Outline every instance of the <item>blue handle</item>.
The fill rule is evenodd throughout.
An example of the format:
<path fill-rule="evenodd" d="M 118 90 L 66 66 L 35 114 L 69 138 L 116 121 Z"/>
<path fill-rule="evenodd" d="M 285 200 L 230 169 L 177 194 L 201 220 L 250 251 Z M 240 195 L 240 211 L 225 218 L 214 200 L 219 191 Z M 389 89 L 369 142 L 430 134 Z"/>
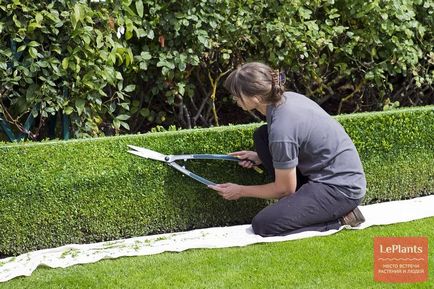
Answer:
<path fill-rule="evenodd" d="M 205 185 L 216 185 L 216 184 L 200 176 L 195 174 L 188 170 L 178 164 L 174 162 L 170 162 L 172 163 L 168 163 L 168 164 L 182 173 L 188 176 Z"/>
<path fill-rule="evenodd" d="M 215 183 L 206 179 L 195 174 L 191 172 L 187 175 L 190 177 L 203 184 L 208 186 L 209 185 L 214 185 L 212 186 L 216 185 Z"/>
<path fill-rule="evenodd" d="M 220 160 L 239 161 L 240 161 L 240 159 L 236 157 L 228 155 L 216 154 L 193 154 L 193 159 L 207 159 Z"/>

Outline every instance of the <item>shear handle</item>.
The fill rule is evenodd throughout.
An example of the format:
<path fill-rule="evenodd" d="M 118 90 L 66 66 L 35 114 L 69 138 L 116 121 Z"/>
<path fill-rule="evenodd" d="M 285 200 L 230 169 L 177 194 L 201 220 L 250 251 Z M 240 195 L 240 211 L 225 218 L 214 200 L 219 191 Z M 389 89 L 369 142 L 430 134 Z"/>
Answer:
<path fill-rule="evenodd" d="M 255 162 L 249 159 L 241 159 L 237 157 L 232 156 L 223 154 L 188 154 L 184 155 L 170 155 L 165 157 L 165 161 L 168 163 L 174 162 L 178 160 L 182 160 L 201 159 L 216 160 L 220 160 L 237 161 L 235 162 L 244 161 L 250 161 L 253 165 L 254 170 L 262 175 L 263 171 L 263 170 L 258 167 L 257 166 Z"/>
<path fill-rule="evenodd" d="M 221 160 L 236 161 L 240 161 L 240 159 L 239 158 L 228 155 L 220 154 L 187 154 L 185 155 L 171 155 L 166 157 L 168 157 L 168 161 L 171 162 L 179 160 L 204 159 L 211 160 Z"/>
<path fill-rule="evenodd" d="M 195 174 L 188 170 L 178 164 L 174 162 L 169 162 L 168 164 L 177 170 L 186 175 L 203 184 L 207 186 L 212 185 L 216 185 L 216 184 L 200 176 Z"/>

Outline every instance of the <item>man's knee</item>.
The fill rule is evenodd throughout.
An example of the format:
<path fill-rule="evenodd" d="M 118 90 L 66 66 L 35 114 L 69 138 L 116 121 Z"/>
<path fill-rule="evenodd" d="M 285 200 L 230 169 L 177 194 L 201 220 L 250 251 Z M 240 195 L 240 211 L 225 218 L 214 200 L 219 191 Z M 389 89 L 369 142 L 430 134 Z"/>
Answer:
<path fill-rule="evenodd" d="M 253 218 L 252 223 L 252 228 L 255 234 L 259 235 L 263 237 L 274 236 L 278 235 L 278 232 L 274 232 L 276 231 L 272 229 L 271 220 L 262 212 L 260 212 Z"/>

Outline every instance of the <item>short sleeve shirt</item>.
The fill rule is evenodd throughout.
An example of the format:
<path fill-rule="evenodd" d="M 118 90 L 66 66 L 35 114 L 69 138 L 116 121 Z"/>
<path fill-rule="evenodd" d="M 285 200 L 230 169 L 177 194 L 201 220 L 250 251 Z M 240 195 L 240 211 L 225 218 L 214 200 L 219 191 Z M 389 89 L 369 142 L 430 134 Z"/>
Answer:
<path fill-rule="evenodd" d="M 267 109 L 267 123 L 269 138 L 269 147 L 272 157 L 273 164 L 275 169 L 287 169 L 297 167 L 302 174 L 312 182 L 319 182 L 334 186 L 350 198 L 358 199 L 364 196 L 366 189 L 366 183 L 364 171 L 357 151 L 352 141 L 342 126 L 316 103 L 303 95 L 291 92 L 284 92 L 283 101 L 280 105 L 269 105 Z"/>

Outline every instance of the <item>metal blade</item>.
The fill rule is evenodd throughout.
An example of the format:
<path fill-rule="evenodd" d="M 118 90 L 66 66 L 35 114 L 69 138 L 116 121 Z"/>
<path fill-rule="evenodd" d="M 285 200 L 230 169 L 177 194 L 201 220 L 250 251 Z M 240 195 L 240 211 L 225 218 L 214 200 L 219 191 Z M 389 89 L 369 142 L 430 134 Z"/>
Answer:
<path fill-rule="evenodd" d="M 129 145 L 127 146 L 133 150 L 129 150 L 128 152 L 141 157 L 160 161 L 167 162 L 168 159 L 166 155 L 160 153 L 152 150 L 141 147 L 133 146 L 134 145 Z"/>

